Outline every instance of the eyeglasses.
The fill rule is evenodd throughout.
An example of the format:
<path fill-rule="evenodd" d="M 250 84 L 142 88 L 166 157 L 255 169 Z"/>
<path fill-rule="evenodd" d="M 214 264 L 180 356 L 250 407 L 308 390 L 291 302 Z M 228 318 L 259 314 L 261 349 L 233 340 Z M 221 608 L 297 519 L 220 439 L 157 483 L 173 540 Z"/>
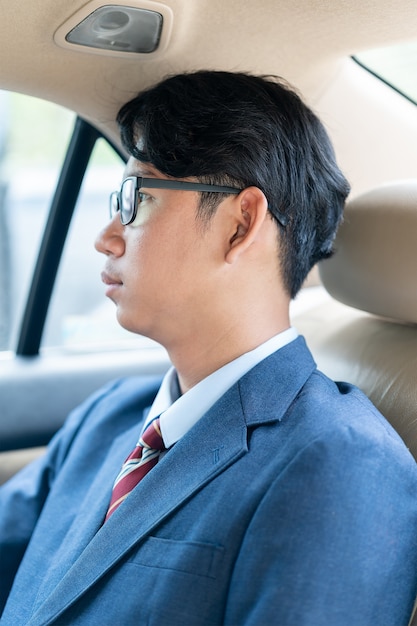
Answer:
<path fill-rule="evenodd" d="M 242 190 L 232 187 L 214 185 L 167 179 L 147 178 L 132 176 L 126 178 L 122 183 L 120 190 L 112 192 L 110 196 L 110 216 L 111 220 L 119 211 L 121 223 L 126 226 L 135 220 L 142 197 L 140 190 L 143 188 L 150 188 L 193 191 L 222 193 L 231 194 L 239 194 Z"/>

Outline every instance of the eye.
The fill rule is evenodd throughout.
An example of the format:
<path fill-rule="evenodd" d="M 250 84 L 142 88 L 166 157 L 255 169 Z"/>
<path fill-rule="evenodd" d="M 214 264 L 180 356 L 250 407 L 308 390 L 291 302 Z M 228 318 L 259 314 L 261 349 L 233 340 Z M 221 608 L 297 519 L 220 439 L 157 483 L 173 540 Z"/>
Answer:
<path fill-rule="evenodd" d="M 151 199 L 153 197 L 148 194 L 143 192 L 139 192 L 138 195 L 139 202 L 141 203 Z"/>

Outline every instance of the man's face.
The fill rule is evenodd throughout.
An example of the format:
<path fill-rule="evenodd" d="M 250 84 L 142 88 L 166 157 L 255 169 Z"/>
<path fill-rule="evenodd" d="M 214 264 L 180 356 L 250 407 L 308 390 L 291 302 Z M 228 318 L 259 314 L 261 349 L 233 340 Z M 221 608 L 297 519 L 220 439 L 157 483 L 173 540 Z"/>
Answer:
<path fill-rule="evenodd" d="M 143 194 L 136 218 L 132 224 L 122 226 L 118 213 L 96 239 L 96 249 L 107 256 L 102 280 L 107 285 L 106 294 L 116 304 L 118 321 L 126 329 L 152 338 L 169 348 L 170 342 L 188 338 L 187 333 L 194 332 L 201 311 L 210 306 L 217 257 L 216 242 L 210 225 L 204 229 L 196 218 L 199 196 L 198 192 L 161 189 L 142 189 Z M 159 178 L 167 178 L 151 166 L 145 165 L 131 158 L 126 167 L 125 176 L 143 176 Z"/>

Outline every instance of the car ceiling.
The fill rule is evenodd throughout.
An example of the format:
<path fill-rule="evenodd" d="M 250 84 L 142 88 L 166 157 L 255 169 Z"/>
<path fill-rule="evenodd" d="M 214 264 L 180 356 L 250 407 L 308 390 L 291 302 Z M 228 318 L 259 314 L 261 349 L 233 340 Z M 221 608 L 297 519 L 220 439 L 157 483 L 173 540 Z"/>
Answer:
<path fill-rule="evenodd" d="M 108 135 L 115 137 L 114 118 L 119 106 L 139 90 L 168 74 L 201 68 L 239 70 L 282 75 L 301 90 L 311 103 L 318 99 L 337 72 L 341 59 L 365 49 L 414 38 L 417 32 L 417 13 L 415 0 L 354 0 L 312 0 L 296 3 L 292 0 L 165 0 L 163 4 L 172 10 L 172 31 L 165 50 L 160 54 L 121 56 L 103 55 L 61 47 L 54 41 L 54 33 L 80 8 L 90 4 L 95 9 L 99 2 L 86 3 L 81 0 L 35 0 L 13 3 L 0 0 L 2 46 L 0 72 L 0 87 L 48 99 L 72 109 L 101 128 Z M 136 7 L 149 6 L 147 0 L 126 0 L 127 5 Z"/>

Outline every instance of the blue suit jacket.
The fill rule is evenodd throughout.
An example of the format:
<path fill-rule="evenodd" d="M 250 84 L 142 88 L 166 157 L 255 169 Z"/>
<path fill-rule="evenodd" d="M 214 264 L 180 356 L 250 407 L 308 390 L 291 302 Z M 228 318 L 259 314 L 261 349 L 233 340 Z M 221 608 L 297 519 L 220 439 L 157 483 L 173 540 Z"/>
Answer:
<path fill-rule="evenodd" d="M 394 431 L 358 389 L 346 384 L 336 384 L 318 372 L 302 338 L 265 359 L 233 386 L 151 471 L 105 525 L 101 526 L 109 501 L 114 478 L 137 438 L 143 413 L 157 391 L 159 381 L 134 379 L 120 381 L 101 391 L 74 412 L 50 446 L 47 456 L 22 472 L 0 490 L 0 561 L 2 594 L 9 595 L 1 626 L 62 624 L 127 626 L 134 625 L 182 626 L 221 625 L 399 626 L 408 622 L 417 585 L 417 466 Z"/>

